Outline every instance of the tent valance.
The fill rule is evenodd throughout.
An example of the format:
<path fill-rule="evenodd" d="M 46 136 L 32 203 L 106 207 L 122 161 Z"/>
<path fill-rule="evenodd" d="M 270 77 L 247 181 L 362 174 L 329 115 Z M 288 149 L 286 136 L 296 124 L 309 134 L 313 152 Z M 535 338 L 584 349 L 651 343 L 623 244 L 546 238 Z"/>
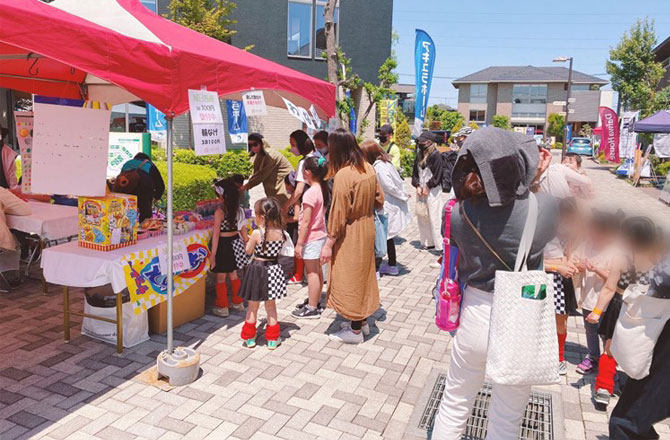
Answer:
<path fill-rule="evenodd" d="M 639 121 L 635 122 L 634 131 L 640 133 L 670 133 L 670 111 L 666 110 L 662 110 L 649 117 Z"/>

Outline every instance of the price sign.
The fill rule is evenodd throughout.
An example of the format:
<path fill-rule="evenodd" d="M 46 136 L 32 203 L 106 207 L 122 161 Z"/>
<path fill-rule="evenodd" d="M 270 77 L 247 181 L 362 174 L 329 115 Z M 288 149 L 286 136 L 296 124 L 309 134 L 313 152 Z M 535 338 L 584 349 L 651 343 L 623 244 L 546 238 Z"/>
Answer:
<path fill-rule="evenodd" d="M 190 265 L 188 253 L 185 244 L 182 242 L 175 242 L 173 245 L 173 262 L 172 266 L 173 270 L 173 275 L 190 269 Z M 159 248 L 159 262 L 161 273 L 165 276 L 168 271 L 167 260 L 168 262 L 167 251 L 167 246 L 163 246 Z"/>
<path fill-rule="evenodd" d="M 193 128 L 195 152 L 197 156 L 217 154 L 224 154 L 226 151 L 224 128 L 224 124 L 194 124 Z"/>
<path fill-rule="evenodd" d="M 263 116 L 267 115 L 267 109 L 265 101 L 263 91 L 250 91 L 242 95 L 243 99 L 244 108 L 247 116 Z"/>
<path fill-rule="evenodd" d="M 223 124 L 222 114 L 220 104 L 217 93 L 204 90 L 188 90 L 191 116 L 193 124 L 203 123 L 214 124 Z"/>

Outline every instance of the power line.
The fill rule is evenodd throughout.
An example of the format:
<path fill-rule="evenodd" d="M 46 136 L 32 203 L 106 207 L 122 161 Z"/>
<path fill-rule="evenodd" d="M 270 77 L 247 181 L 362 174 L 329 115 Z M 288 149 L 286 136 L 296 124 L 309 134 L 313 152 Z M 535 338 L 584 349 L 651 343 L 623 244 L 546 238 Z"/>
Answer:
<path fill-rule="evenodd" d="M 539 49 L 543 50 L 550 49 L 572 50 L 576 51 L 581 50 L 588 50 L 593 51 L 610 50 L 610 47 L 576 47 L 554 46 L 520 46 L 501 46 L 479 45 L 465 45 L 459 44 L 454 48 L 481 48 L 504 49 Z M 414 43 L 408 42 L 396 43 L 396 45 L 401 46 L 414 46 Z"/>
<path fill-rule="evenodd" d="M 477 15 L 495 15 L 518 16 L 522 15 L 525 16 L 537 16 L 537 13 L 529 12 L 516 12 L 512 11 L 500 12 L 481 12 L 477 11 L 476 13 L 471 12 L 459 11 L 440 12 L 438 11 L 430 11 L 430 15 L 447 15 L 451 16 L 456 15 L 466 15 L 470 16 Z M 603 13 L 599 12 L 587 13 L 544 13 L 543 11 L 542 16 L 631 16 L 630 12 L 626 13 Z M 425 14 L 426 10 L 394 10 L 394 14 L 399 13 L 416 13 Z M 669 16 L 670 13 L 660 13 L 654 12 L 647 14 L 639 14 L 637 15 L 665 16 Z"/>

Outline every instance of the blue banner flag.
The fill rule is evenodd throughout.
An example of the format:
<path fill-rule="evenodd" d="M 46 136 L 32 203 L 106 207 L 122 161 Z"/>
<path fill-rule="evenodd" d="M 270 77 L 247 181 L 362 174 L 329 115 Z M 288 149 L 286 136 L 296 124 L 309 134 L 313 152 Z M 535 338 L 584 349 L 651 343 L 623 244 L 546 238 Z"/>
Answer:
<path fill-rule="evenodd" d="M 415 76 L 416 80 L 415 103 L 415 121 L 413 129 L 413 133 L 418 136 L 423 129 L 430 91 L 435 61 L 436 51 L 434 43 L 430 36 L 424 30 L 416 29 L 415 52 Z"/>
<path fill-rule="evenodd" d="M 147 130 L 150 132 L 155 132 L 166 131 L 167 127 L 165 116 L 163 113 L 150 104 L 146 103 L 147 123 Z"/>
<path fill-rule="evenodd" d="M 350 131 L 354 134 L 356 134 L 357 128 L 357 116 L 354 108 L 353 105 L 350 109 L 349 120 L 349 127 Z M 346 92 L 346 97 L 347 99 L 351 97 L 351 93 L 348 89 Z"/>
<path fill-rule="evenodd" d="M 235 144 L 247 143 L 248 139 L 248 122 L 245 110 L 242 101 L 232 100 L 226 100 L 228 123 L 228 131 L 230 135 L 232 143 Z"/>

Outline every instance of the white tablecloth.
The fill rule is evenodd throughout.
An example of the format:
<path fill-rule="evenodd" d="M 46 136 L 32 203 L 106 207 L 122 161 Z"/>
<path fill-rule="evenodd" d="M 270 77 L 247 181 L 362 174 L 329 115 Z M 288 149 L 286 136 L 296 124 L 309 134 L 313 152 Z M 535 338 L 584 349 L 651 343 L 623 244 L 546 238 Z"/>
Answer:
<path fill-rule="evenodd" d="M 78 211 L 76 207 L 70 206 L 57 205 L 33 201 L 28 201 L 31 209 L 31 214 L 27 216 L 6 215 L 8 226 L 12 229 L 39 236 L 43 239 L 50 240 L 56 240 L 78 235 Z"/>
<path fill-rule="evenodd" d="M 126 286 L 125 278 L 121 262 L 122 257 L 133 252 L 151 249 L 167 243 L 167 234 L 139 241 L 136 245 L 122 248 L 106 252 L 79 247 L 76 241 L 48 248 L 43 251 L 41 263 L 45 280 L 50 283 L 70 287 L 96 287 L 110 284 L 115 292 L 121 292 Z M 174 237 L 175 242 L 185 242 L 185 238 L 203 231 L 192 231 L 191 233 Z"/>

